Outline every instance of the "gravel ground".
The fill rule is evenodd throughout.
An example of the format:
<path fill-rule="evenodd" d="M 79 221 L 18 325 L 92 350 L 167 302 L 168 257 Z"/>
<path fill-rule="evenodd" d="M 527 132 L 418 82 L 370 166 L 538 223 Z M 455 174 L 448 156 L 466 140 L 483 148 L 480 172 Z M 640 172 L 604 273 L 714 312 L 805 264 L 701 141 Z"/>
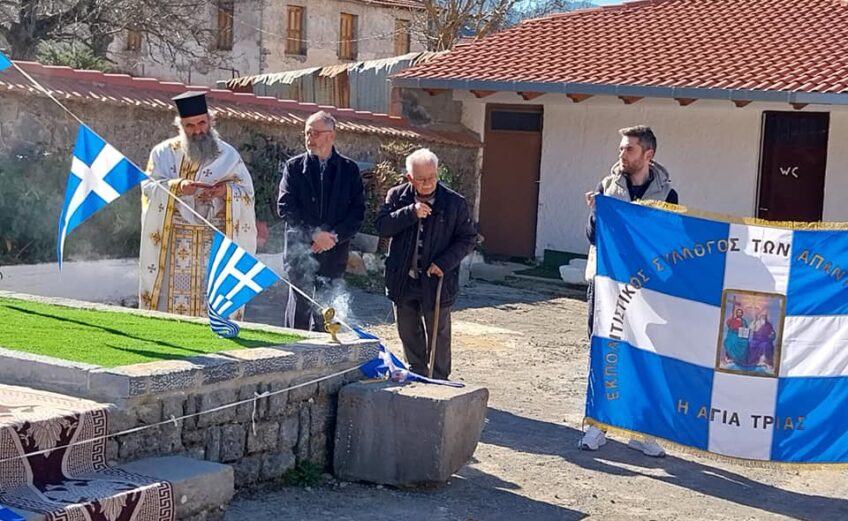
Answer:
<path fill-rule="evenodd" d="M 848 480 L 844 471 L 752 468 L 675 452 L 662 459 L 649 458 L 626 447 L 626 439 L 611 439 L 599 452 L 583 452 L 576 448 L 580 437 L 586 382 L 585 302 L 582 293 L 551 285 L 524 282 L 512 286 L 477 283 L 466 289 L 453 314 L 454 350 L 454 378 L 486 386 L 491 391 L 487 424 L 473 460 L 442 488 L 414 491 L 343 482 L 330 479 L 315 489 L 272 487 L 239 493 L 227 513 L 227 521 L 290 519 L 387 521 L 395 519 L 445 521 L 620 519 L 635 520 L 740 520 L 767 519 L 848 520 Z M 401 352 L 390 318 L 390 307 L 381 295 L 355 290 L 352 310 L 397 352 Z M 249 311 L 249 320 L 277 322 L 280 295 L 271 294 Z"/>

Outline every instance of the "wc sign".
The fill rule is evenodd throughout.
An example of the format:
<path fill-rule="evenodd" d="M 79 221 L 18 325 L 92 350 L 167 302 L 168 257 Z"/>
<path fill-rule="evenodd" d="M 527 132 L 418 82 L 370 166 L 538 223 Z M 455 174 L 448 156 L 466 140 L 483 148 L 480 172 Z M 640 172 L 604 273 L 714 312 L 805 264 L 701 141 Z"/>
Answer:
<path fill-rule="evenodd" d="M 788 167 L 779 167 L 780 172 L 784 176 L 791 176 L 795 178 L 799 178 L 798 171 L 799 167 L 795 166 Z"/>

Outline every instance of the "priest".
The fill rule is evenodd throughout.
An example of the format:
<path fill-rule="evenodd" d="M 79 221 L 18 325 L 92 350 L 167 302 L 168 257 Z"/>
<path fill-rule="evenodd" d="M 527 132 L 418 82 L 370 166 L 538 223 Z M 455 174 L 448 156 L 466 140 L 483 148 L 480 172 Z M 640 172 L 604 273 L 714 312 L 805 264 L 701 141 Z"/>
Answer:
<path fill-rule="evenodd" d="M 205 92 L 188 92 L 173 98 L 178 114 L 175 123 L 179 135 L 157 145 L 151 152 L 147 170 L 150 179 L 142 184 L 142 229 L 141 233 L 139 307 L 183 315 L 206 316 L 206 281 L 208 257 L 214 232 L 209 222 L 250 253 L 256 253 L 256 230 L 253 183 L 247 168 L 235 149 L 221 139 L 214 127 L 214 116 L 208 110 Z M 240 310 L 231 318 L 242 319 Z"/>

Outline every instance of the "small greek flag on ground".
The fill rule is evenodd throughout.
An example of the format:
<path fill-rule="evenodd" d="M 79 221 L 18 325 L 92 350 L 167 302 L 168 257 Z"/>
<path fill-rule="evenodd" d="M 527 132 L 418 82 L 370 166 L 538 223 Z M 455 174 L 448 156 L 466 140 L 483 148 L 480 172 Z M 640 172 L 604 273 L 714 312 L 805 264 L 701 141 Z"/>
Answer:
<path fill-rule="evenodd" d="M 464 387 L 464 383 L 429 378 L 408 370 L 404 363 L 392 353 L 380 342 L 377 357 L 363 364 L 360 368 L 364 375 L 370 378 L 386 378 L 398 382 L 414 381 L 448 386 L 460 388 Z M 379 340 L 375 335 L 360 328 L 354 328 L 355 333 L 362 339 Z"/>
<path fill-rule="evenodd" d="M 0 71 L 1 71 L 11 66 L 12 64 L 8 57 L 6 56 L 2 53 L 0 53 Z"/>
<path fill-rule="evenodd" d="M 243 306 L 259 293 L 281 279 L 277 275 L 252 255 L 219 232 L 216 232 L 211 249 L 208 268 L 207 296 L 210 325 L 213 332 L 224 338 L 232 338 L 238 334 L 239 328 L 235 323 L 229 320 L 229 316 Z"/>
<path fill-rule="evenodd" d="M 792 227 L 721 217 L 703 218 L 597 197 L 597 274 L 594 280 L 595 314 L 586 413 L 589 423 L 643 433 L 703 451 L 748 460 L 807 464 L 848 463 L 848 236 L 848 226 L 832 223 Z"/>
<path fill-rule="evenodd" d="M 72 164 L 67 186 L 64 204 L 59 221 L 57 248 L 57 254 L 60 270 L 62 265 L 64 245 L 67 235 L 89 217 L 146 179 L 146 175 L 117 150 L 84 125 L 80 126 L 73 154 Z"/>

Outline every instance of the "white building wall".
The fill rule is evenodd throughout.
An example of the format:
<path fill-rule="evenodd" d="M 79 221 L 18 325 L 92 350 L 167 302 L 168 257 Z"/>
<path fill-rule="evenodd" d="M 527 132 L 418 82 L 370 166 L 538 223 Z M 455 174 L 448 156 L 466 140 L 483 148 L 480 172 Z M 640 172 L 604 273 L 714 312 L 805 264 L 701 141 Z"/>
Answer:
<path fill-rule="evenodd" d="M 682 204 L 690 207 L 740 216 L 756 215 L 762 117 L 764 110 L 793 111 L 789 104 L 752 103 L 740 109 L 729 102 L 700 100 L 683 108 L 675 100 L 644 99 L 632 105 L 624 105 L 618 98 L 594 97 L 580 103 L 573 103 L 563 95 L 548 94 L 525 103 L 516 94 L 501 93 L 478 100 L 466 92 L 455 92 L 454 97 L 464 102 L 463 124 L 484 136 L 486 103 L 540 104 L 544 106 L 543 140 L 536 245 L 536 255 L 541 256 L 545 249 L 585 253 L 588 247 L 584 233 L 587 211 L 583 194 L 594 189 L 617 159 L 620 128 L 640 124 L 650 125 L 658 137 L 656 160 L 667 167 Z M 848 107 L 808 106 L 802 110 L 831 112 L 831 121 L 824 205 L 824 220 L 848 220 L 848 206 L 844 202 L 848 194 L 848 148 L 841 144 L 848 138 Z"/>
<path fill-rule="evenodd" d="M 342 62 L 338 56 L 340 34 L 340 13 L 344 12 L 358 16 L 358 53 L 356 61 L 394 57 L 394 32 L 396 19 L 410 20 L 413 15 L 409 10 L 371 5 L 362 2 L 349 0 L 237 0 L 235 4 L 234 27 L 234 43 L 232 51 L 215 51 L 224 58 L 221 67 L 209 69 L 197 64 L 184 63 L 174 68 L 167 60 L 152 57 L 144 39 L 140 52 L 125 51 L 125 34 L 116 39 L 109 51 L 120 69 L 133 74 L 193 84 L 214 86 L 216 81 L 234 77 L 337 64 Z M 285 54 L 288 4 L 305 7 L 305 28 L 307 52 L 305 56 Z M 217 25 L 217 12 L 211 2 L 205 14 L 213 30 Z M 410 52 L 425 51 L 424 47 L 414 34 L 410 40 Z"/>

